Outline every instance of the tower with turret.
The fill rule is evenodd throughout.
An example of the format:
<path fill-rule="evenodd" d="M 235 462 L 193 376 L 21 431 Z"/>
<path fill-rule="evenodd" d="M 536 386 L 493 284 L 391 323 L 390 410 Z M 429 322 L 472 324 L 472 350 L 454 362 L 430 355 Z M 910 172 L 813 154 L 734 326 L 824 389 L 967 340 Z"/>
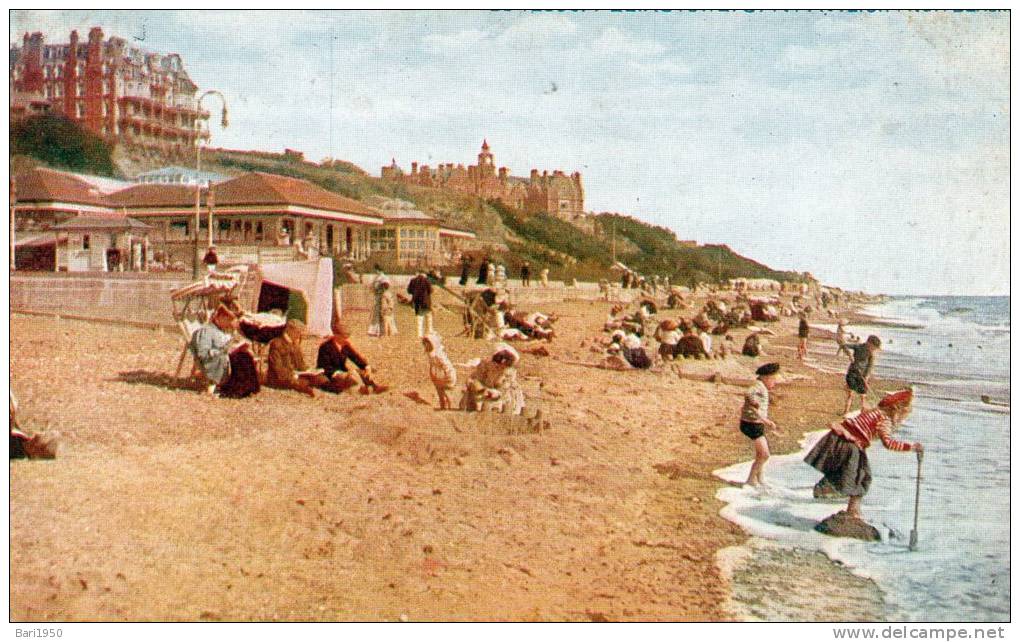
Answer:
<path fill-rule="evenodd" d="M 381 169 L 382 179 L 430 187 L 441 187 L 470 194 L 485 199 L 496 199 L 530 214 L 545 213 L 568 220 L 584 215 L 584 192 L 580 172 L 575 172 L 569 175 L 560 170 L 540 172 L 533 168 L 528 178 L 512 176 L 508 167 L 497 167 L 493 153 L 487 139 L 483 139 L 476 165 L 464 166 L 451 163 L 441 163 L 436 170 L 412 162 L 410 173 L 405 173 L 394 161 Z"/>

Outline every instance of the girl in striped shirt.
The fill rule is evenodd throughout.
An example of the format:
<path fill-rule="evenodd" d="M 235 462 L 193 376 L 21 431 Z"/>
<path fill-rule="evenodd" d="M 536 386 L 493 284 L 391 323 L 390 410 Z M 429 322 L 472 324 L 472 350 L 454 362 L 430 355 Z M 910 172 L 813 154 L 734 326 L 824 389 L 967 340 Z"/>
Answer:
<path fill-rule="evenodd" d="M 877 408 L 863 411 L 855 417 L 830 424 L 830 432 L 815 445 L 805 458 L 805 462 L 823 473 L 826 481 L 842 494 L 849 497 L 847 512 L 851 517 L 860 518 L 860 505 L 871 484 L 871 472 L 866 452 L 872 441 L 877 437 L 888 450 L 923 452 L 921 443 L 912 444 L 893 439 L 890 433 L 910 414 L 913 395 L 912 390 L 907 389 L 889 394 L 882 399 Z"/>

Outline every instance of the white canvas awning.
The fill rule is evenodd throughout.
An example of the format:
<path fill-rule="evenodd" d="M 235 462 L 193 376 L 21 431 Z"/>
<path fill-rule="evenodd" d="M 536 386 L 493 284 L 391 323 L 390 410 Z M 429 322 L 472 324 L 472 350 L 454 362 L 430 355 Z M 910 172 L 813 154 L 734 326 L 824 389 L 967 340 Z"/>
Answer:
<path fill-rule="evenodd" d="M 307 304 L 306 328 L 309 333 L 321 336 L 329 336 L 333 302 L 333 274 L 332 261 L 326 258 L 315 260 L 261 265 L 262 279 L 263 283 L 268 283 L 291 290 L 300 291 Z"/>

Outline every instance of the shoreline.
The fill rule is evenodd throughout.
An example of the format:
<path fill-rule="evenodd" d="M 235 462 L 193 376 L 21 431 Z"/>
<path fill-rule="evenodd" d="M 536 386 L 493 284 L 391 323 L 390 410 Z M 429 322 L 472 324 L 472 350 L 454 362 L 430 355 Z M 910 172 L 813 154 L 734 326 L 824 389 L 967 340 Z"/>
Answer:
<path fill-rule="evenodd" d="M 74 620 L 377 620 L 714 621 L 740 618 L 727 608 L 735 593 L 716 557 L 720 550 L 749 543 L 747 533 L 720 516 L 719 481 L 711 471 L 748 458 L 748 445 L 735 426 L 744 384 L 763 360 L 737 356 L 721 361 L 683 361 L 675 372 L 605 371 L 571 364 L 590 358 L 584 341 L 600 329 L 608 303 L 566 302 L 530 307 L 561 314 L 550 358 L 523 353 L 519 378 L 552 427 L 536 434 L 507 434 L 461 413 L 444 413 L 403 396 L 413 389 L 433 400 L 410 309 L 397 307 L 398 337 L 366 338 L 367 314 L 359 311 L 349 318 L 358 346 L 393 390 L 380 397 L 318 395 L 313 401 L 289 391 L 265 390 L 249 400 L 215 400 L 180 386 L 164 373 L 180 352 L 179 338 L 149 330 L 12 314 L 13 384 L 24 426 L 39 429 L 50 424 L 65 435 L 56 462 L 11 462 L 11 619 L 29 621 Z M 840 378 L 795 363 L 791 319 L 783 319 L 765 351 L 782 362 L 792 383 L 777 388 L 774 417 L 786 431 L 773 442 L 777 454 L 795 448 L 802 432 L 818 429 L 841 403 Z M 460 315 L 440 311 L 435 318 L 452 360 L 460 364 L 491 349 L 488 343 L 458 337 Z M 775 563 L 746 576 L 775 575 Z M 820 574 L 840 572 L 809 559 Z M 67 364 L 75 364 L 80 376 L 66 378 Z M 733 331 L 735 347 L 747 332 Z M 701 380 L 719 371 L 719 382 Z"/>
<path fill-rule="evenodd" d="M 731 592 L 725 607 L 731 618 L 742 621 L 883 621 L 888 614 L 882 589 L 872 580 L 855 574 L 823 552 L 801 548 L 742 531 L 748 537 L 737 546 L 719 548 L 716 560 Z M 802 452 L 801 444 L 808 434 L 824 430 L 827 424 L 839 417 L 845 393 L 843 378 L 846 360 L 835 357 L 835 333 L 812 326 L 808 361 L 800 364 L 794 356 L 797 342 L 795 320 L 782 319 L 780 335 L 771 342 L 772 351 L 791 380 L 776 387 L 770 414 L 784 432 L 768 434 L 772 456 L 788 455 Z M 872 317 L 857 313 L 859 307 L 841 314 L 851 326 L 866 323 L 873 326 Z M 731 461 L 730 465 L 748 462 L 752 458 L 749 450 L 746 456 Z M 883 378 L 883 386 L 901 383 Z M 833 504 L 833 513 L 843 508 L 842 504 Z M 839 586 L 838 594 L 831 591 L 834 586 Z M 824 318 L 812 323 L 827 323 Z M 727 487 L 722 480 L 719 489 Z M 805 592 L 812 597 L 803 599 Z M 772 596 L 764 601 L 762 595 Z"/>

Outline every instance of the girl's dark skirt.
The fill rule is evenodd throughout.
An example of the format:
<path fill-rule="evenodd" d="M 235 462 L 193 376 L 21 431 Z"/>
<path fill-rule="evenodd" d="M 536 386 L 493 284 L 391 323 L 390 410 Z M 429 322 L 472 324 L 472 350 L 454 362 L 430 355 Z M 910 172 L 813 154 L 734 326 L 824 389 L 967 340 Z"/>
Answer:
<path fill-rule="evenodd" d="M 866 452 L 852 442 L 830 431 L 808 453 L 804 461 L 821 472 L 833 487 L 845 496 L 863 496 L 868 492 L 872 477 Z"/>

